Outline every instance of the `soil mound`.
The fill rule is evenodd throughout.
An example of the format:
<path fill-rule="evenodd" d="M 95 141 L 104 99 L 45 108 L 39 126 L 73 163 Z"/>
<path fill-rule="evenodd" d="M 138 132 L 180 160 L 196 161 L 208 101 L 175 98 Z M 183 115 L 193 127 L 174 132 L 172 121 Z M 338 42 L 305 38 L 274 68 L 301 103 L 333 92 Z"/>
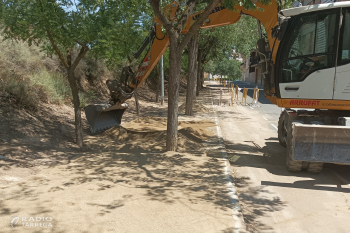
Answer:
<path fill-rule="evenodd" d="M 125 127 L 116 126 L 104 132 L 103 135 L 108 137 L 119 144 L 129 144 L 128 148 L 136 148 L 151 151 L 161 151 L 165 150 L 166 142 L 166 134 L 167 136 L 166 128 L 167 118 L 157 117 L 141 117 L 122 125 Z M 198 121 L 179 121 L 178 142 L 178 152 L 193 150 L 199 151 L 203 147 L 202 143 L 206 141 L 210 137 L 215 134 L 207 128 L 214 127 L 216 123 L 206 120 L 202 120 Z"/>
<path fill-rule="evenodd" d="M 107 130 L 103 133 L 103 135 L 111 138 L 115 140 L 123 140 L 128 137 L 127 131 L 126 129 L 120 126 L 115 126 Z"/>
<path fill-rule="evenodd" d="M 194 101 L 193 104 L 193 112 L 196 113 L 207 113 L 211 111 L 200 103 L 196 101 Z M 186 102 L 184 102 L 181 106 L 180 105 L 178 110 L 180 113 L 184 113 L 185 111 L 186 106 Z"/>
<path fill-rule="evenodd" d="M 150 132 L 151 131 L 155 131 L 166 130 L 167 126 L 167 118 L 161 117 L 142 117 L 138 118 L 125 124 L 124 126 L 127 130 L 136 131 L 146 131 Z"/>

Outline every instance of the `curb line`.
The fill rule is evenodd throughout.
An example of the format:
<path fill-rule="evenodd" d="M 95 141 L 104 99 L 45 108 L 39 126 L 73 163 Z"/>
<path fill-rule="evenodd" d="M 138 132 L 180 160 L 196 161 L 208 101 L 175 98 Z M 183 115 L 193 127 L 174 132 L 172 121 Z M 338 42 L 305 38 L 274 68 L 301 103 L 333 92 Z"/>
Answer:
<path fill-rule="evenodd" d="M 237 192 L 235 187 L 231 178 L 232 176 L 232 172 L 230 163 L 228 159 L 227 160 L 227 155 L 226 148 L 224 143 L 223 136 L 221 129 L 218 123 L 218 117 L 216 111 L 214 107 L 213 100 L 211 92 L 211 88 L 210 90 L 210 96 L 214 114 L 217 133 L 218 134 L 219 142 L 224 149 L 221 150 L 222 161 L 223 160 L 225 164 L 225 169 L 224 173 L 227 180 L 226 185 L 229 192 L 229 198 L 232 205 L 232 215 L 235 221 L 235 232 L 240 232 L 245 231 L 245 225 L 244 220 L 239 203 Z"/>

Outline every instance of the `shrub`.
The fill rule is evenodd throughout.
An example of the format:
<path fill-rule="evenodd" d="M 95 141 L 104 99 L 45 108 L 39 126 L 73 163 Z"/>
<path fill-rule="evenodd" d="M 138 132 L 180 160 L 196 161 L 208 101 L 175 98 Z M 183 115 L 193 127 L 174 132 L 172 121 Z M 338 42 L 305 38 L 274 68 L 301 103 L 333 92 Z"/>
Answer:
<path fill-rule="evenodd" d="M 30 46 L 25 42 L 18 42 L 11 40 L 4 40 L 0 32 L 0 94 L 7 96 L 17 104 L 28 109 L 33 110 L 37 109 L 39 103 L 42 101 L 56 104 L 71 103 L 72 99 L 71 90 L 66 75 L 66 71 L 60 62 L 57 56 L 49 57 L 39 47 L 34 45 Z M 75 74 L 78 78 L 79 82 L 81 106 L 84 107 L 88 105 L 90 101 L 96 97 L 97 93 L 107 93 L 108 91 L 104 81 L 106 78 L 111 79 L 121 72 L 119 66 L 112 70 L 108 70 L 103 60 L 98 60 L 86 55 L 77 68 Z"/>
<path fill-rule="evenodd" d="M 20 80 L 20 79 L 13 78 L 8 80 L 7 81 L 3 87 L 3 90 L 9 94 L 15 101 L 15 103 L 23 106 L 29 110 L 36 110 L 37 108 L 37 103 L 39 98 L 38 94 L 38 90 L 31 84 L 29 80 L 25 79 Z"/>
<path fill-rule="evenodd" d="M 42 91 L 46 94 L 47 98 L 47 101 L 50 102 L 57 104 L 62 104 L 66 100 L 70 99 L 71 97 L 71 91 L 68 84 L 67 79 L 61 74 L 57 72 L 49 72 L 45 70 L 43 70 L 39 73 L 34 74 L 30 78 L 31 80 L 34 85 L 42 87 Z"/>
<path fill-rule="evenodd" d="M 88 93 L 79 92 L 80 106 L 82 108 L 83 108 L 89 105 L 91 101 L 97 97 L 96 93 L 94 91 L 90 90 L 89 89 Z"/>

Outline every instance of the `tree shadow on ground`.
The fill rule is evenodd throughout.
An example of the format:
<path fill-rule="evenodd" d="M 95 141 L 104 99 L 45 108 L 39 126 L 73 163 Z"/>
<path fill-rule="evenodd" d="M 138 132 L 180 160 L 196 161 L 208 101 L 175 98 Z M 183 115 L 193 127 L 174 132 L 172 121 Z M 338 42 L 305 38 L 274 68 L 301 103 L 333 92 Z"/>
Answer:
<path fill-rule="evenodd" d="M 133 201 L 136 198 L 164 203 L 170 205 L 177 203 L 184 203 L 183 205 L 199 203 L 212 208 L 201 210 L 200 214 L 204 214 L 208 216 L 213 216 L 212 209 L 220 209 L 231 213 L 232 209 L 229 193 L 226 186 L 227 181 L 224 172 L 224 164 L 221 160 L 221 153 L 218 149 L 218 136 L 212 136 L 204 140 L 191 130 L 184 128 L 179 131 L 183 149 L 178 152 L 166 152 L 164 143 L 165 131 L 157 131 L 150 135 L 139 131 L 129 131 L 135 138 L 152 137 L 139 141 L 120 141 L 100 135 L 90 135 L 85 138 L 87 147 L 83 152 L 75 149 L 59 148 L 50 150 L 56 157 L 56 163 L 47 164 L 55 172 L 49 177 L 32 177 L 28 180 L 18 183 L 17 189 L 10 189 L 4 193 L 12 202 L 20 201 L 32 206 L 41 200 L 48 193 L 56 197 L 62 196 L 70 190 L 79 187 L 90 187 L 86 192 L 92 192 L 99 196 L 103 197 L 105 192 L 122 188 L 140 190 L 139 197 L 129 196 L 118 198 L 114 198 L 103 203 L 102 199 L 98 201 L 85 201 L 87 206 L 97 208 L 93 214 L 100 216 L 111 215 L 116 209 L 124 207 L 129 200 Z M 2 217 L 7 217 L 7 214 L 17 214 L 20 210 L 8 203 L 1 202 L 0 211 Z M 151 107 L 144 108 L 148 115 L 155 116 L 165 116 L 166 111 L 158 112 L 156 107 Z M 44 203 L 47 208 L 33 214 L 47 213 L 52 210 L 52 206 L 56 205 L 55 199 L 49 200 Z M 131 115 L 128 120 L 135 119 Z M 62 205 L 70 206 L 69 202 Z M 10 167 L 15 164 L 6 164 Z M 214 125 L 211 130 L 215 129 Z"/>
<path fill-rule="evenodd" d="M 144 146 L 131 144 L 125 144 L 121 145 L 114 141 L 114 145 L 106 141 L 106 137 L 98 137 L 93 143 L 96 147 L 90 146 L 89 151 L 82 153 L 69 152 L 65 155 L 75 157 L 65 165 L 53 165 L 59 175 L 59 181 L 50 180 L 50 178 L 33 178 L 29 181 L 19 183 L 20 189 L 16 189 L 15 193 L 9 193 L 12 201 L 21 200 L 29 204 L 39 202 L 46 193 L 63 193 L 67 190 L 86 184 L 95 192 L 102 193 L 108 190 L 116 190 L 120 187 L 143 190 L 143 200 L 155 201 L 170 205 L 184 201 L 184 197 L 189 197 L 190 203 L 195 204 L 199 203 L 209 205 L 224 211 L 232 209 L 228 191 L 225 185 L 226 179 L 223 173 L 224 165 L 216 158 L 207 156 L 206 151 L 216 145 L 216 137 L 210 138 L 211 142 L 205 142 L 205 148 L 191 148 L 191 143 L 187 149 L 191 152 L 170 152 L 154 151 L 152 146 L 148 145 Z M 131 197 L 121 199 L 111 200 L 106 204 L 91 201 L 87 201 L 86 205 L 98 208 L 96 215 L 102 216 L 110 214 L 116 209 L 124 206 L 127 199 Z M 4 203 L 0 208 L 1 217 L 16 214 L 17 209 Z M 41 215 L 51 210 L 50 206 L 54 205 L 54 200 L 43 203 L 47 209 L 32 214 Z M 204 142 L 189 131 L 186 140 L 194 140 L 198 143 Z M 209 209 L 200 214 L 212 215 Z M 104 148 L 106 144 L 110 145 Z"/>
<path fill-rule="evenodd" d="M 269 213 L 281 211 L 285 205 L 280 199 L 277 195 L 271 198 L 263 196 L 267 194 L 273 195 L 275 194 L 270 192 L 261 186 L 256 187 L 252 186 L 249 177 L 242 177 L 234 176 L 234 182 L 235 186 L 239 189 L 238 193 L 243 216 L 246 226 L 247 232 L 253 232 L 272 231 L 273 228 L 265 224 L 258 219 L 262 216 L 268 215 Z"/>
<path fill-rule="evenodd" d="M 289 189 L 304 189 L 322 191 L 328 191 L 346 193 L 350 193 L 350 189 L 339 180 L 335 179 L 331 170 L 325 168 L 323 172 L 319 174 L 312 174 L 305 171 L 299 172 L 290 172 L 286 170 L 285 163 L 285 148 L 279 145 L 277 138 L 269 138 L 265 140 L 265 146 L 260 146 L 253 141 L 246 141 L 243 143 L 233 143 L 226 141 L 225 144 L 228 151 L 228 157 L 234 169 L 241 167 L 249 167 L 265 169 L 273 175 L 295 177 L 300 179 L 291 183 L 282 183 L 264 179 L 263 177 L 257 179 L 262 181 L 260 186 L 257 186 L 251 182 L 250 177 L 235 176 L 234 181 L 239 193 L 239 197 L 242 208 L 243 215 L 246 223 L 248 231 L 257 232 L 273 229 L 263 223 L 259 219 L 263 216 L 268 216 L 270 212 L 281 211 L 286 205 L 277 194 L 275 195 L 266 189 L 269 186 L 281 187 Z"/>

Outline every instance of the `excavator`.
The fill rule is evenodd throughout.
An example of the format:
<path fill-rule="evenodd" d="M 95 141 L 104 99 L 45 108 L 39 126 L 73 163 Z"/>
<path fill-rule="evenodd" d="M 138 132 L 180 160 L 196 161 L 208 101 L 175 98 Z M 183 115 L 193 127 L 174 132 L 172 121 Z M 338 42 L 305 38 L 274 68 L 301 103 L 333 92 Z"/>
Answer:
<path fill-rule="evenodd" d="M 275 0 L 266 5 L 262 4 L 259 0 L 251 0 L 259 10 L 246 9 L 242 6 L 236 6 L 234 12 L 219 4 L 200 28 L 204 29 L 227 25 L 236 23 L 243 14 L 254 17 L 264 26 L 267 36 L 267 42 L 264 38 L 258 39 L 257 44 L 264 81 L 264 93 L 271 103 L 282 108 L 277 131 L 279 143 L 286 148 L 286 164 L 287 170 L 296 172 L 304 169 L 312 173 L 321 172 L 324 163 L 350 164 L 350 1 L 339 2 L 297 7 L 281 10 Z M 134 91 L 142 85 L 169 45 L 169 37 L 162 32 L 161 23 L 157 17 L 154 20 L 154 25 L 148 36 L 134 55 L 136 60 L 148 46 L 147 53 L 137 71 L 133 72 L 131 66 L 124 67 L 119 80 L 107 81 L 111 98 L 108 103 L 91 105 L 85 108 L 86 116 L 92 133 L 105 130 L 115 125 L 119 125 L 123 114 L 127 107 L 125 101 L 132 97 Z M 170 19 L 174 18 L 176 10 L 180 7 L 176 1 L 163 8 L 170 13 Z M 202 12 L 198 12 L 190 16 L 182 32 L 187 33 L 189 28 Z"/>

